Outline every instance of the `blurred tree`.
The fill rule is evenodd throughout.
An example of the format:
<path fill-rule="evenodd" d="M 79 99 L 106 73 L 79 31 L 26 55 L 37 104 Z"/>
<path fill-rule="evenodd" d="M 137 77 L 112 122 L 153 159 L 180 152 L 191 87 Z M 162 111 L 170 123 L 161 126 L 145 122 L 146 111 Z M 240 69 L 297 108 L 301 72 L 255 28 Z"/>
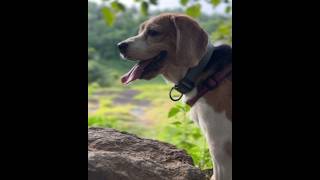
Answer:
<path fill-rule="evenodd" d="M 94 60 L 99 59 L 99 57 L 95 49 L 91 47 L 88 47 L 88 62 L 90 60 Z"/>
<path fill-rule="evenodd" d="M 116 15 L 125 11 L 126 9 L 125 5 L 117 0 L 102 0 L 104 1 L 103 6 L 101 9 L 104 18 L 107 25 L 111 26 L 113 25 L 115 21 L 117 16 Z M 199 0 L 179 0 L 180 3 L 184 10 L 186 14 L 195 18 L 196 18 L 200 17 L 202 8 L 200 3 Z M 140 8 L 140 11 L 142 15 L 147 16 L 149 13 L 149 7 L 158 5 L 158 1 L 162 1 L 160 0 L 134 0 L 135 3 L 139 4 Z M 205 0 L 206 2 L 211 4 L 213 8 L 215 8 L 220 5 L 222 4 L 226 5 L 225 8 L 225 13 L 227 14 L 231 14 L 232 10 L 232 1 L 230 0 Z"/>
<path fill-rule="evenodd" d="M 123 14 L 127 9 L 124 4 L 123 4 L 117 0 L 104 0 L 103 7 L 102 5 L 101 11 L 106 24 L 111 27 L 117 22 L 116 18 L 119 14 Z M 231 30 L 232 26 L 232 22 L 231 18 L 226 18 L 225 21 L 220 23 L 219 25 L 214 27 L 210 25 L 205 26 L 210 29 L 216 28 L 214 33 L 211 34 L 211 40 L 216 42 L 220 42 L 230 44 L 232 43 L 232 32 Z M 182 8 L 182 12 L 183 12 L 190 16 L 198 19 L 201 18 L 202 13 L 202 9 L 201 5 L 200 0 L 178 0 Z M 143 16 L 147 17 L 149 14 L 149 7 L 158 5 L 159 0 L 134 0 L 134 2 L 140 5 L 140 12 Z M 225 15 L 230 17 L 232 10 L 232 0 L 204 0 L 208 3 L 212 5 L 212 8 L 216 8 L 218 6 L 223 4 L 225 7 Z"/>

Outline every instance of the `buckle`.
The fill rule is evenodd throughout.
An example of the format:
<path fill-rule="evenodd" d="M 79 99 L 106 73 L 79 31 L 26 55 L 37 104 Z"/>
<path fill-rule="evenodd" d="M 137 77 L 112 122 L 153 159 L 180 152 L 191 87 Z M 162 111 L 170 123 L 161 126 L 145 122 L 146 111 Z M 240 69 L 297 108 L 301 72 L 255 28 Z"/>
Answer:
<path fill-rule="evenodd" d="M 184 93 L 182 93 L 176 89 L 176 86 L 172 87 L 169 93 L 169 96 L 172 101 L 178 101 L 182 98 L 183 94 Z M 175 90 L 179 92 L 180 94 L 181 95 L 177 98 L 174 98 L 172 95 L 173 90 Z"/>
<path fill-rule="evenodd" d="M 191 81 L 187 79 L 184 79 L 182 80 L 176 85 L 172 87 L 169 93 L 169 96 L 172 101 L 178 101 L 182 98 L 183 94 L 190 92 L 194 87 L 194 83 Z M 173 90 L 179 91 L 180 95 L 178 98 L 174 98 L 172 94 Z"/>

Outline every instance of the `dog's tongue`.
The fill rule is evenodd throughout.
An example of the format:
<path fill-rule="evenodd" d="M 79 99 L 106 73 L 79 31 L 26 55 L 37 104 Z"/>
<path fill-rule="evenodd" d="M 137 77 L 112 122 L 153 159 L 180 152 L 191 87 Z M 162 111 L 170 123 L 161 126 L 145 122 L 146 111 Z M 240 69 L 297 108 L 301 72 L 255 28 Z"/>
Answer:
<path fill-rule="evenodd" d="M 121 77 L 121 82 L 124 84 L 128 84 L 133 81 L 140 78 L 142 74 L 143 70 L 150 62 L 150 60 L 148 60 L 146 61 L 140 62 L 134 65 L 131 69 L 131 70 Z"/>

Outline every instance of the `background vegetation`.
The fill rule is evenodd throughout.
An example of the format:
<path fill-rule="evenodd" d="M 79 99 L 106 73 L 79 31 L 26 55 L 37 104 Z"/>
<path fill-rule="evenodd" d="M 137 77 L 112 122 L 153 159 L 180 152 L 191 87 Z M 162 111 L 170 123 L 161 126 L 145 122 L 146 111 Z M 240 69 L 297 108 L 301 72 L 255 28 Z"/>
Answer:
<path fill-rule="evenodd" d="M 143 137 L 164 141 L 175 145 L 180 148 L 184 149 L 192 156 L 194 161 L 197 166 L 203 169 L 212 168 L 212 166 L 206 142 L 198 127 L 186 116 L 190 108 L 183 104 L 171 102 L 168 97 L 168 92 L 171 85 L 164 82 L 160 76 L 151 81 L 137 81 L 131 85 L 127 86 L 120 84 L 120 76 L 129 70 L 132 65 L 129 61 L 125 61 L 120 59 L 116 44 L 126 38 L 134 35 L 137 31 L 140 23 L 152 16 L 164 12 L 180 12 L 185 13 L 196 18 L 202 27 L 207 31 L 210 36 L 210 40 L 214 43 L 224 43 L 231 44 L 232 40 L 231 29 L 232 29 L 231 10 L 231 1 L 212 0 L 208 1 L 213 8 L 224 2 L 225 6 L 225 13 L 208 15 L 201 11 L 201 4 L 196 0 L 180 0 L 181 7 L 177 9 L 150 11 L 150 6 L 157 6 L 158 0 L 135 0 L 135 3 L 139 5 L 138 8 L 128 7 L 122 1 L 114 0 L 107 0 L 100 4 L 88 2 L 88 109 L 89 114 L 88 121 L 88 126 L 110 127 L 136 134 Z"/>

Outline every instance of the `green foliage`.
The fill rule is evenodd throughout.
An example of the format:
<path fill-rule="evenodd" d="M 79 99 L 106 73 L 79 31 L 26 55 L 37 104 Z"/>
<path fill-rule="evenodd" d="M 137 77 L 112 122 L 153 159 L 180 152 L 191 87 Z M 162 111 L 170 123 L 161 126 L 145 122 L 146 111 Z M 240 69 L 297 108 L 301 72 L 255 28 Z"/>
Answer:
<path fill-rule="evenodd" d="M 180 0 L 180 4 L 183 6 L 186 6 L 189 0 Z"/>
<path fill-rule="evenodd" d="M 106 10 L 104 7 L 102 10 L 103 15 L 107 24 L 110 26 L 112 26 L 114 22 L 116 17 L 115 14 L 125 11 L 125 6 L 117 0 L 112 0 L 114 1 L 110 1 L 106 6 L 105 4 Z M 190 0 L 179 0 L 181 6 L 185 7 L 184 10 L 185 13 L 195 18 L 198 18 L 201 14 L 201 6 L 199 2 L 198 4 L 198 0 L 188 1 Z M 134 0 L 135 3 L 139 3 L 140 5 L 140 13 L 145 16 L 149 16 L 149 9 L 150 5 L 158 5 L 158 0 Z M 232 3 L 228 0 L 220 1 L 222 0 L 207 0 L 207 2 L 211 3 L 213 7 L 214 8 L 223 3 L 224 4 L 228 4 L 224 12 L 228 14 L 231 13 L 232 8 L 231 7 Z M 110 7 L 115 11 L 113 12 L 111 11 L 109 7 Z M 114 14 L 113 16 L 110 14 Z M 187 5 L 190 4 L 189 6 Z"/>
<path fill-rule="evenodd" d="M 171 108 L 168 114 L 168 118 L 170 118 L 174 116 L 179 113 L 180 109 L 176 107 L 172 107 L 174 108 Z"/>
<path fill-rule="evenodd" d="M 94 82 L 99 80 L 99 78 L 101 78 L 103 76 L 102 69 L 101 69 L 96 61 L 89 61 L 88 64 L 88 83 Z"/>
<path fill-rule="evenodd" d="M 211 3 L 214 7 L 220 4 L 220 0 L 211 0 Z"/>
<path fill-rule="evenodd" d="M 225 14 L 226 12 L 227 14 L 231 12 L 232 11 L 232 7 L 231 6 L 227 6 L 225 10 Z"/>
<path fill-rule="evenodd" d="M 112 26 L 115 20 L 115 16 L 113 12 L 112 12 L 110 8 L 106 7 L 103 7 L 101 10 L 102 13 L 105 21 L 107 25 Z"/>
<path fill-rule="evenodd" d="M 130 112 L 131 111 L 133 107 L 131 104 L 118 106 L 114 106 L 113 102 L 112 102 L 115 97 L 111 95 L 106 95 L 98 99 L 99 103 L 99 107 L 97 111 L 96 112 L 92 114 L 89 113 L 88 120 L 88 126 L 91 127 L 91 126 L 98 127 L 107 127 L 117 129 L 117 130 L 129 132 L 143 137 L 146 137 L 150 131 L 146 131 L 146 130 L 141 124 L 137 123 L 136 118 L 131 115 Z M 94 93 L 101 93 L 101 88 L 97 89 L 94 89 Z M 119 91 L 116 89 L 112 89 L 114 90 L 108 89 L 109 93 Z M 89 88 L 89 87 L 93 89 L 92 85 L 91 85 L 87 87 Z M 93 99 L 97 98 L 91 96 L 92 100 Z"/>
<path fill-rule="evenodd" d="M 89 97 L 100 88 L 99 84 L 95 82 L 96 83 L 93 83 L 89 85 L 88 86 L 88 95 Z"/>
<path fill-rule="evenodd" d="M 88 48 L 88 60 L 98 59 L 97 58 L 98 55 L 95 49 L 93 48 Z"/>
<path fill-rule="evenodd" d="M 128 132 L 141 136 L 145 136 L 144 132 L 146 131 L 143 128 L 136 126 L 131 125 L 133 124 L 123 123 L 123 121 L 119 120 L 118 117 L 112 116 L 108 116 L 97 115 L 93 116 L 89 116 L 88 119 L 88 127 L 106 127 Z"/>
<path fill-rule="evenodd" d="M 125 11 L 125 6 L 121 3 L 117 1 L 113 1 L 111 4 L 111 7 L 117 12 L 121 11 Z"/>
<path fill-rule="evenodd" d="M 158 3 L 158 1 L 156 0 L 149 0 L 150 4 L 157 5 Z"/>
<path fill-rule="evenodd" d="M 117 120 L 113 118 L 108 118 L 104 116 L 89 116 L 88 119 L 88 126 L 90 127 L 94 126 L 92 127 L 110 127 L 110 128 L 118 126 L 115 124 L 117 124 Z"/>
<path fill-rule="evenodd" d="M 112 22 L 114 26 L 106 26 L 105 19 L 99 11 L 100 7 L 93 3 L 88 3 L 88 48 L 94 48 L 101 61 L 102 60 L 105 61 L 111 59 L 119 59 L 119 53 L 116 44 L 126 38 L 131 36 L 135 34 L 139 25 L 142 21 L 146 19 L 145 17 L 134 17 L 137 13 L 137 9 L 126 9 L 126 11 L 118 15 L 117 21 Z"/>
<path fill-rule="evenodd" d="M 212 164 L 208 147 L 207 146 L 206 141 L 199 128 L 189 119 L 187 114 L 190 110 L 190 108 L 187 104 L 178 103 L 169 110 L 168 116 L 172 121 L 162 129 L 158 137 L 161 140 L 174 144 L 178 147 L 186 150 L 192 157 L 194 161 L 195 165 L 202 169 L 207 169 L 212 168 Z"/>
<path fill-rule="evenodd" d="M 148 11 L 149 5 L 147 2 L 143 1 L 142 3 L 141 1 L 140 9 L 142 14 L 146 16 L 148 15 Z"/>
<path fill-rule="evenodd" d="M 190 16 L 195 18 L 200 16 L 201 14 L 201 5 L 198 3 L 195 4 L 191 6 L 186 9 L 186 14 L 188 14 Z"/>
<path fill-rule="evenodd" d="M 116 69 L 108 68 L 108 65 L 113 64 L 120 64 L 114 61 L 103 62 L 98 60 L 91 60 L 89 61 L 88 62 L 88 84 L 95 83 L 102 87 L 110 86 L 112 84 L 117 80 L 119 79 L 120 75 L 119 69 L 120 69 L 121 64 L 119 65 L 113 66 L 118 69 Z"/>
<path fill-rule="evenodd" d="M 213 41 L 223 41 L 224 43 L 231 44 L 232 42 L 232 24 L 231 20 L 229 20 L 224 23 L 219 25 L 217 29 L 217 30 L 212 33 L 212 37 L 211 35 Z"/>

